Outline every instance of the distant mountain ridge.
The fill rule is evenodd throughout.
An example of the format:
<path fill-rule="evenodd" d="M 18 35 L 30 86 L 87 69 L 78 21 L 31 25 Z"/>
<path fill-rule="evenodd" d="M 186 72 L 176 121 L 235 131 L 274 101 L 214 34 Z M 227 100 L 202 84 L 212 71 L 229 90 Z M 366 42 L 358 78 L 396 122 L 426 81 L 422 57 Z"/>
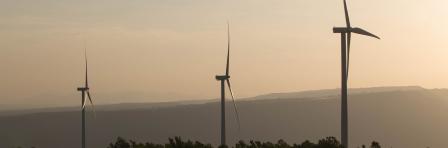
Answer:
<path fill-rule="evenodd" d="M 312 98 L 327 97 L 336 96 L 340 95 L 340 89 L 323 89 L 321 90 L 314 90 L 295 92 L 273 93 L 254 97 L 253 99 L 279 99 L 298 98 Z M 372 93 L 384 92 L 397 91 L 408 91 L 425 90 L 425 88 L 418 86 L 389 86 L 387 87 L 380 87 L 358 88 L 350 88 L 348 91 L 349 94 Z"/>
<path fill-rule="evenodd" d="M 211 99 L 207 100 L 197 100 L 175 101 L 166 102 L 138 103 L 123 103 L 115 104 L 97 105 L 95 109 L 98 111 L 109 111 L 118 110 L 139 109 L 152 108 L 171 107 L 181 105 L 203 104 L 204 103 L 216 102 L 220 99 Z M 332 97 L 340 95 L 340 89 L 323 89 L 321 90 L 313 90 L 294 92 L 273 93 L 247 98 L 242 98 L 235 100 L 238 101 L 254 100 L 273 99 L 289 99 L 293 98 L 310 99 L 323 99 Z M 25 109 L 8 109 L 5 107 L 8 110 L 0 110 L 0 116 L 9 115 L 17 115 L 34 113 L 45 112 L 53 112 L 74 111 L 79 110 L 79 106 L 72 106 L 70 107 L 61 107 L 47 108 Z M 418 86 L 391 86 L 387 87 L 381 87 L 359 88 L 349 88 L 349 94 L 370 93 L 380 92 L 397 91 L 403 91 L 426 90 L 422 87 Z"/>
<path fill-rule="evenodd" d="M 170 107 L 182 105 L 186 105 L 201 104 L 209 102 L 214 102 L 214 100 L 188 100 L 186 101 L 178 101 L 166 102 L 144 103 L 125 103 L 113 104 L 99 105 L 95 106 L 95 110 L 98 111 L 106 111 L 123 110 L 138 109 L 159 108 Z M 76 111 L 80 109 L 80 106 L 72 106 L 70 107 L 62 107 L 46 108 L 28 109 L 16 110 L 18 109 L 12 110 L 14 109 L 8 110 L 0 111 L 0 116 L 15 115 L 19 115 L 36 113 L 45 112 L 61 112 Z M 86 107 L 90 109 L 90 106 Z"/>
<path fill-rule="evenodd" d="M 425 89 L 420 87 L 412 86 L 410 87 L 385 87 L 352 89 L 349 98 L 349 134 L 351 147 L 359 147 L 374 140 L 380 142 L 383 147 L 402 147 L 411 148 L 434 147 L 446 147 L 445 137 L 448 133 L 448 89 Z M 240 139 L 248 140 L 275 141 L 283 139 L 289 142 L 302 142 L 306 140 L 314 141 L 323 137 L 332 136 L 339 137 L 340 119 L 340 102 L 337 88 L 332 90 L 315 91 L 309 91 L 296 93 L 285 93 L 264 95 L 245 99 L 240 99 L 237 103 L 241 121 L 241 131 L 238 132 L 233 109 L 229 100 L 227 107 L 227 116 L 228 141 L 233 143 Z M 87 142 L 89 147 L 105 147 L 118 136 L 139 141 L 151 141 L 157 143 L 166 142 L 168 137 L 180 136 L 184 138 L 215 144 L 219 143 L 219 102 L 214 101 L 191 104 L 154 104 L 158 107 L 144 105 L 138 108 L 116 108 L 114 105 L 98 109 L 95 117 L 91 112 L 87 112 Z M 28 147 L 35 146 L 39 148 L 75 148 L 80 147 L 80 110 L 71 111 L 59 111 L 31 113 L 16 115 L 0 116 L 0 147 Z M 298 96 L 293 98 L 293 94 Z"/>

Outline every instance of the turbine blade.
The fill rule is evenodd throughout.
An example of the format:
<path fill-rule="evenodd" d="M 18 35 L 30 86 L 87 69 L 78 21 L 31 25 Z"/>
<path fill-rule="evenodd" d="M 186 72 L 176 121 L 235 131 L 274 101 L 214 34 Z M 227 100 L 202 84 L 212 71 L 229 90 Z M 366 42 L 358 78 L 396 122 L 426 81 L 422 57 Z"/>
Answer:
<path fill-rule="evenodd" d="M 381 38 L 371 33 L 360 28 L 350 28 L 350 32 L 356 33 L 359 34 L 368 36 L 373 37 L 379 39 Z"/>
<path fill-rule="evenodd" d="M 90 104 L 91 105 L 92 105 L 93 112 L 95 112 L 95 104 L 94 106 L 93 101 L 90 95 L 90 93 L 91 92 L 87 91 L 87 97 L 89 98 Z"/>
<path fill-rule="evenodd" d="M 82 93 L 82 109 L 84 109 L 86 105 L 86 97 L 85 93 Z"/>
<path fill-rule="evenodd" d="M 85 87 L 88 88 L 88 66 L 87 55 L 87 51 L 85 43 L 84 42 L 85 50 Z"/>
<path fill-rule="evenodd" d="M 346 2 L 346 0 L 343 0 L 344 6 L 345 16 L 347 28 L 351 28 L 350 21 L 349 17 L 348 10 Z"/>
<path fill-rule="evenodd" d="M 229 63 L 230 49 L 230 31 L 229 22 L 227 22 L 227 30 L 228 34 L 227 35 L 228 39 L 228 43 L 227 47 L 228 45 L 227 49 L 228 47 L 227 56 L 226 71 L 226 76 L 230 75 L 229 74 Z"/>
<path fill-rule="evenodd" d="M 94 104 L 89 91 L 87 91 L 87 95 L 91 105 L 92 105 L 92 109 L 95 117 L 96 117 L 96 114 Z"/>
<path fill-rule="evenodd" d="M 347 63 L 346 68 L 346 81 L 348 81 L 349 71 L 350 55 L 351 39 L 351 34 L 349 31 L 347 34 L 347 61 L 346 65 Z"/>
<path fill-rule="evenodd" d="M 238 131 L 240 131 L 240 120 L 238 110 L 236 105 L 234 96 L 233 92 L 231 88 L 230 80 L 228 79 L 226 79 L 229 90 L 231 95 L 234 108 L 236 117 L 236 119 L 238 126 Z"/>

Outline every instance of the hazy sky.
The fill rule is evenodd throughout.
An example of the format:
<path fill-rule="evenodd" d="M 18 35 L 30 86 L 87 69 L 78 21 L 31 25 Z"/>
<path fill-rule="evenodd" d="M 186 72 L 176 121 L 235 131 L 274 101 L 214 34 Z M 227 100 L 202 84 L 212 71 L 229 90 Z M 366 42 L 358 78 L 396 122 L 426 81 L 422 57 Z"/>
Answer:
<path fill-rule="evenodd" d="M 75 89 L 83 84 L 83 43 L 86 39 L 90 66 L 90 84 L 97 103 L 141 101 L 164 101 L 176 99 L 202 99 L 219 97 L 219 83 L 214 79 L 214 75 L 224 73 L 226 46 L 226 20 L 230 20 L 232 37 L 231 66 L 231 78 L 236 97 L 248 97 L 267 93 L 297 91 L 313 89 L 338 88 L 340 84 L 340 35 L 332 33 L 332 26 L 345 26 L 343 11 L 342 0 L 159 0 L 0 0 L 0 104 L 17 104 L 59 102 L 70 104 L 79 103 L 79 94 Z M 448 35 L 448 18 L 447 1 L 441 0 L 348 0 L 352 25 L 361 27 L 380 36 L 382 41 L 358 35 L 353 35 L 349 87 L 364 87 L 398 85 L 418 85 L 429 88 L 448 88 L 448 41 L 444 35 Z"/>

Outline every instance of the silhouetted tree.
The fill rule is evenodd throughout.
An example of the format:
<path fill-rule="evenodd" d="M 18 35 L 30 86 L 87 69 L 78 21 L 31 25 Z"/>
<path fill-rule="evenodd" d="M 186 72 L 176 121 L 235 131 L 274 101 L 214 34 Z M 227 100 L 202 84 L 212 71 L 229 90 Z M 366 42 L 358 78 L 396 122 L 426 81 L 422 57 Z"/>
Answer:
<path fill-rule="evenodd" d="M 370 148 L 381 148 L 380 144 L 378 142 L 374 141 L 371 143 L 371 144 Z"/>
<path fill-rule="evenodd" d="M 238 142 L 235 146 L 235 148 L 249 148 L 249 144 L 248 146 L 243 140 L 242 140 L 238 141 Z"/>
<path fill-rule="evenodd" d="M 303 144 L 299 145 L 294 144 L 294 148 L 315 148 L 317 145 L 313 143 L 308 140 L 305 141 L 301 143 Z"/>
<path fill-rule="evenodd" d="M 276 148 L 291 148 L 291 146 L 286 142 L 282 139 L 281 139 L 277 141 Z"/>
<path fill-rule="evenodd" d="M 131 148 L 131 145 L 124 139 L 120 137 L 118 137 L 116 142 L 114 143 L 110 143 L 108 148 Z"/>
<path fill-rule="evenodd" d="M 343 148 L 343 147 L 335 137 L 327 137 L 327 138 L 319 140 L 318 143 L 318 148 Z"/>

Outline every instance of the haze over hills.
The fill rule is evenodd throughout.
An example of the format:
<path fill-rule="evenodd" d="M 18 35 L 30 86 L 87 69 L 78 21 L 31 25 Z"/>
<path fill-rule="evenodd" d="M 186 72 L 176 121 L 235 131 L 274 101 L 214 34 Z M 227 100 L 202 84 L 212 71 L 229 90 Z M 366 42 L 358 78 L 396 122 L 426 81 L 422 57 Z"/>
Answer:
<path fill-rule="evenodd" d="M 102 104 L 96 105 L 96 111 L 108 111 L 113 110 L 132 109 L 149 108 L 156 107 L 158 108 L 163 107 L 167 107 L 181 105 L 195 104 L 199 104 L 213 102 L 218 101 L 218 99 L 201 99 L 195 100 L 173 101 L 171 100 L 177 100 L 170 97 L 171 101 L 161 102 L 143 102 L 142 100 L 138 101 L 135 99 L 124 99 L 129 100 L 134 103 L 127 102 L 129 103 Z M 28 105 L 10 104 L 0 104 L 0 115 L 11 115 L 31 113 L 44 112 L 72 111 L 80 110 L 78 105 L 72 106 L 74 105 L 67 106 L 66 103 L 55 103 L 57 107 L 43 107 L 48 105 Z M 240 98 L 237 100 L 251 100 L 274 99 L 286 99 L 290 98 L 313 99 L 323 99 L 323 98 L 337 95 L 341 94 L 339 89 L 323 89 L 321 90 L 313 90 L 297 92 L 274 93 L 263 95 L 247 98 Z M 382 87 L 362 88 L 358 88 L 350 89 L 350 94 L 367 93 L 377 92 L 394 91 L 421 90 L 425 88 L 417 86 L 391 86 L 389 87 Z M 72 104 L 79 104 L 79 96 L 74 99 L 73 96 L 66 96 L 58 95 L 56 96 L 51 96 L 46 98 L 53 98 L 57 97 L 62 98 L 70 98 Z M 124 95 L 122 94 L 118 96 L 133 96 L 130 98 L 143 98 L 141 97 L 137 97 L 131 93 Z M 53 99 L 48 99 L 42 103 L 52 102 Z M 120 100 L 116 96 L 114 100 Z M 111 97 L 111 95 L 107 95 L 106 98 Z M 39 96 L 40 99 L 45 97 Z M 67 99 L 58 99 L 61 100 L 69 100 Z M 148 95 L 140 94 L 146 96 Z"/>
<path fill-rule="evenodd" d="M 181 105 L 186 105 L 201 104 L 209 102 L 213 102 L 217 100 L 189 100 L 185 101 L 172 101 L 166 102 L 144 103 L 122 103 L 116 104 L 96 105 L 94 110 L 99 111 L 114 111 L 119 110 L 140 109 L 161 108 L 178 106 Z M 19 115 L 36 113 L 47 112 L 60 112 L 75 111 L 79 111 L 80 109 L 80 105 L 79 106 L 59 107 L 47 108 L 43 108 L 21 109 L 11 109 L 0 111 L 0 116 L 4 116 Z"/>
<path fill-rule="evenodd" d="M 444 136 L 448 135 L 448 89 L 426 89 L 415 86 L 407 87 L 386 87 L 351 89 L 349 99 L 349 121 L 350 145 L 354 147 L 369 143 L 373 140 L 379 141 L 384 147 L 407 147 L 411 148 L 436 147 L 445 147 L 445 141 Z M 340 118 L 339 89 L 330 89 L 289 93 L 276 93 L 238 100 L 237 104 L 239 109 L 241 121 L 241 131 L 238 133 L 231 103 L 227 105 L 227 112 L 228 136 L 229 142 L 234 142 L 238 139 L 253 139 L 267 141 L 275 141 L 279 139 L 284 139 L 289 142 L 301 142 L 307 139 L 316 140 L 328 136 L 339 137 Z M 198 140 L 215 144 L 219 143 L 219 103 L 215 101 L 188 103 L 128 104 L 126 106 L 108 105 L 97 107 L 96 118 L 92 113 L 88 113 L 87 125 L 88 147 L 105 147 L 118 136 L 141 141 L 166 142 L 168 137 L 181 136 L 186 139 Z M 31 146 L 50 148 L 69 147 L 79 147 L 80 141 L 80 113 L 74 108 L 56 108 L 58 109 L 38 110 L 18 113 L 4 112 L 0 119 L 0 136 L 1 142 L 0 147 Z"/>
<path fill-rule="evenodd" d="M 206 99 L 200 95 L 179 94 L 172 92 L 163 93 L 155 92 L 132 92 L 106 93 L 102 93 L 92 92 L 92 96 L 94 97 L 95 104 L 100 105 L 127 104 L 151 104 L 187 102 L 201 102 Z M 59 108 L 72 107 L 74 106 L 79 107 L 81 98 L 80 93 L 72 90 L 70 94 L 44 94 L 33 96 L 26 97 L 22 98 L 1 98 L 5 101 L 0 102 L 0 111 L 25 110 L 34 109 Z"/>
<path fill-rule="evenodd" d="M 314 98 L 329 97 L 337 95 L 340 95 L 340 89 L 324 89 L 322 90 L 314 90 L 297 92 L 281 93 L 273 93 L 265 95 L 261 95 L 256 97 L 253 98 L 255 99 L 277 99 L 298 98 Z M 360 88 L 354 88 L 349 90 L 349 94 L 371 93 L 380 92 L 401 91 L 423 90 L 425 89 L 419 86 L 390 86 L 388 87 L 382 87 Z"/>

